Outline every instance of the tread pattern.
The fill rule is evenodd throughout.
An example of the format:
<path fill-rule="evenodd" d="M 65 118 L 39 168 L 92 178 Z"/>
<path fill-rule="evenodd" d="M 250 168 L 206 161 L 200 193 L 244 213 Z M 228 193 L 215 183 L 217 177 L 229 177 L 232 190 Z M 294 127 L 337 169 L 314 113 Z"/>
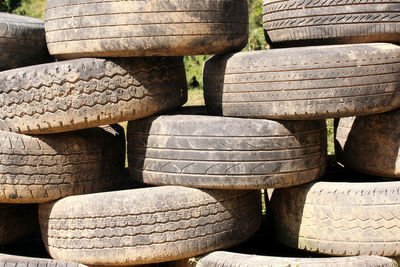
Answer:
<path fill-rule="evenodd" d="M 389 44 L 346 45 L 279 49 L 265 51 L 245 52 L 220 56 L 214 56 L 205 63 L 203 80 L 206 106 L 210 113 L 226 116 L 248 117 L 278 119 L 317 119 L 371 114 L 388 111 L 396 108 L 400 105 L 399 84 L 400 59 L 398 55 L 399 47 Z"/>
<path fill-rule="evenodd" d="M 363 182 L 361 187 L 359 183 L 327 182 L 317 182 L 306 185 L 274 191 L 271 202 L 275 229 L 280 242 L 293 247 L 324 254 L 345 256 L 350 255 L 364 255 L 397 256 L 400 250 L 398 236 L 400 230 L 398 217 L 400 196 L 399 182 Z"/>
<path fill-rule="evenodd" d="M 334 0 L 326 1 L 320 0 L 304 1 L 296 0 L 282 1 L 264 0 L 263 11 L 263 24 L 269 39 L 274 43 L 279 43 L 303 41 L 330 43 L 337 43 L 374 42 L 378 41 L 393 42 L 397 42 L 400 31 L 400 10 L 398 6 L 400 2 L 396 0 L 390 1 L 364 0 L 360 1 L 356 0 Z"/>
<path fill-rule="evenodd" d="M 9 132 L 0 132 L 0 138 L 2 145 L 0 149 L 0 203 L 37 203 L 46 202 L 70 195 L 90 193 L 113 189 L 119 186 L 124 166 L 124 155 L 125 150 L 123 130 L 121 126 L 116 136 L 100 128 L 62 134 L 30 136 Z"/>
<path fill-rule="evenodd" d="M 145 1 L 136 1 L 134 6 L 124 1 L 65 1 L 51 0 L 47 2 L 45 13 L 47 44 L 52 55 L 63 58 L 74 58 L 88 56 L 106 57 L 117 56 L 129 57 L 136 56 L 168 56 L 206 54 L 218 54 L 240 49 L 246 45 L 248 36 L 248 24 L 247 1 L 241 0 L 223 0 L 188 1 L 174 0 L 166 2 L 157 0 Z M 64 14 L 66 7 L 69 11 L 68 15 Z"/>
<path fill-rule="evenodd" d="M 400 114 L 399 109 L 394 111 L 368 116 L 342 118 L 336 122 L 335 137 L 335 153 L 338 160 L 343 164 L 350 168 L 363 173 L 386 177 L 400 178 L 400 167 L 397 163 L 399 159 L 398 149 L 399 147 L 399 126 L 398 121 Z"/>
<path fill-rule="evenodd" d="M 0 97 L 0 129 L 17 132 L 35 134 L 61 132 L 87 128 L 130 120 L 148 116 L 160 111 L 176 108 L 187 101 L 187 86 L 182 58 L 133 58 L 131 59 L 79 59 L 34 66 L 12 70 L 0 73 L 0 84 L 2 88 L 2 93 Z"/>
<path fill-rule="evenodd" d="M 86 267 L 86 265 L 81 264 L 73 262 L 66 262 L 49 259 L 18 256 L 4 254 L 0 254 L 0 267 L 8 267 L 12 266 L 25 267 L 31 267 L 35 266 L 39 267 Z"/>
<path fill-rule="evenodd" d="M 0 71 L 25 66 L 43 63 L 51 61 L 50 55 L 48 54 L 45 37 L 44 22 L 37 19 L 12 14 L 0 13 Z"/>
<path fill-rule="evenodd" d="M 260 225 L 260 203 L 261 197 L 259 191 L 219 191 L 215 190 L 203 191 L 190 188 L 166 186 L 160 187 L 130 190 L 65 198 L 57 202 L 41 205 L 39 209 L 39 219 L 45 244 L 53 258 L 60 259 L 78 260 L 83 263 L 92 265 L 115 264 L 140 264 L 160 262 L 183 258 L 201 254 L 216 249 L 233 245 L 243 241 L 252 235 Z"/>
<path fill-rule="evenodd" d="M 216 267 L 251 267 L 249 266 L 260 267 L 277 266 L 320 267 L 324 266 L 333 267 L 343 266 L 362 267 L 393 267 L 395 266 L 392 260 L 388 258 L 375 256 L 365 256 L 343 257 L 315 258 L 304 258 L 282 257 L 276 257 L 246 254 L 223 251 L 216 251 L 199 258 L 195 264 L 185 264 L 187 265 L 180 264 L 179 267 L 211 266 Z"/>
<path fill-rule="evenodd" d="M 277 122 L 266 120 L 242 119 L 195 115 L 164 115 L 135 121 L 128 122 L 128 159 L 131 176 L 140 181 L 151 184 L 167 184 L 206 188 L 243 189 L 260 189 L 268 187 L 284 187 L 308 182 L 321 176 L 325 170 L 326 160 L 326 127 L 324 121 L 303 122 Z"/>

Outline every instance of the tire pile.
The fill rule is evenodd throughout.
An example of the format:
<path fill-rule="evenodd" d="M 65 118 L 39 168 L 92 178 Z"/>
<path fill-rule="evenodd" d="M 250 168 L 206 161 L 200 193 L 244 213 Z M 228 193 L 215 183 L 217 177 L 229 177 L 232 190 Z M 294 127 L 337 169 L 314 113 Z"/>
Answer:
<path fill-rule="evenodd" d="M 267 40 L 275 47 L 316 45 L 249 52 L 238 52 L 246 45 L 248 36 L 248 0 L 198 0 L 145 1 L 47 0 L 44 23 L 7 14 L 0 21 L 4 36 L 0 37 L 0 47 L 13 45 L 23 54 L 33 50 L 22 46 L 35 44 L 34 62 L 4 53 L 4 58 L 10 58 L 8 66 L 0 65 L 0 135 L 0 202 L 5 204 L 2 212 L 0 243 L 5 244 L 22 238 L 35 229 L 37 216 L 44 246 L 54 260 L 0 255 L 2 263 L 24 265 L 39 264 L 71 266 L 124 266 L 170 262 L 200 256 L 191 264 L 199 266 L 284 266 L 293 265 L 393 266 L 392 260 L 381 256 L 397 257 L 399 243 L 398 226 L 399 182 L 357 176 L 357 181 L 342 170 L 325 175 L 327 164 L 326 118 L 336 118 L 336 148 L 339 160 L 357 171 L 396 178 L 398 141 L 396 111 L 400 106 L 400 47 L 390 43 L 398 41 L 397 11 L 400 3 L 376 1 L 264 1 L 263 14 Z M 309 258 L 285 258 L 240 254 L 222 251 L 248 240 L 261 226 L 261 190 L 275 188 L 270 203 L 277 239 L 288 246 L 330 255 L 355 257 Z M 187 101 L 187 84 L 182 55 L 216 54 L 205 63 L 203 74 L 206 107 L 179 108 Z M 124 178 L 125 134 L 117 123 L 127 121 L 127 150 L 130 179 L 138 183 L 140 188 L 128 189 Z M 50 64 L 46 49 L 57 61 Z M 348 177 L 349 182 L 338 182 Z"/>

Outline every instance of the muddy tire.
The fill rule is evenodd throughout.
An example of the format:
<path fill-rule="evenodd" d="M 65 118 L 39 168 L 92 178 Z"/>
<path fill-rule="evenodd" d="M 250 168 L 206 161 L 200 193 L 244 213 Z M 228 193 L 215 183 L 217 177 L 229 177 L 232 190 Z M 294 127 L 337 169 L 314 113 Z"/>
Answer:
<path fill-rule="evenodd" d="M 283 1 L 264 0 L 263 11 L 263 24 L 266 34 L 266 38 L 272 45 L 281 46 L 285 46 L 317 44 L 354 43 L 377 42 L 398 42 L 400 35 L 400 24 L 398 20 L 398 14 L 400 10 L 397 2 L 393 1 L 382 2 L 377 0 L 347 1 L 338 0 L 328 1 L 319 0 L 305 1 L 295 0 Z"/>
<path fill-rule="evenodd" d="M 47 202 L 67 196 L 112 190 L 120 186 L 125 160 L 125 140 L 122 127 L 114 125 L 113 128 L 97 128 L 61 134 L 31 136 L 9 132 L 0 131 L 0 140 L 2 145 L 0 149 L 0 203 L 36 203 Z"/>
<path fill-rule="evenodd" d="M 0 129 L 21 133 L 40 134 L 70 131 L 126 121 L 149 116 L 157 112 L 177 108 L 187 101 L 187 91 L 186 76 L 182 58 L 153 58 L 101 59 L 80 59 L 39 65 L 6 71 L 0 73 L 0 84 L 1 88 L 0 103 Z"/>
<path fill-rule="evenodd" d="M 48 252 L 54 259 L 74 261 L 91 265 L 128 265 L 143 264 L 176 260 L 190 257 L 224 247 L 229 247 L 244 241 L 252 235 L 259 227 L 261 220 L 261 200 L 260 191 L 201 190 L 190 188 L 166 186 L 68 197 L 53 203 L 41 204 L 39 208 L 39 218 L 43 239 Z"/>
<path fill-rule="evenodd" d="M 73 262 L 66 262 L 49 259 L 43 258 L 25 257 L 21 256 L 17 256 L 4 254 L 0 254 L 0 266 L 3 267 L 11 266 L 26 267 L 40 266 L 53 267 L 86 267 L 86 265 L 81 264 Z"/>
<path fill-rule="evenodd" d="M 248 9 L 246 0 L 226 0 L 222 2 L 218 0 L 186 1 L 175 0 L 166 2 L 161 0 L 137 1 L 133 6 L 130 2 L 118 1 L 99 2 L 95 0 L 85 1 L 48 0 L 46 5 L 45 16 L 45 22 L 47 44 L 51 54 L 58 58 L 99 57 L 165 56 L 175 56 L 205 54 L 218 54 L 241 50 L 248 42 Z M 68 8 L 68 16 L 64 14 Z"/>
<path fill-rule="evenodd" d="M 360 255 L 399 256 L 400 247 L 398 237 L 400 233 L 400 220 L 398 216 L 400 209 L 400 201 L 399 182 L 366 182 L 362 180 L 358 182 L 316 182 L 296 187 L 274 190 L 271 201 L 275 232 L 279 241 L 289 246 L 313 252 L 339 256 Z"/>
<path fill-rule="evenodd" d="M 389 111 L 400 106 L 400 81 L 399 77 L 400 67 L 400 47 L 390 44 L 358 44 L 356 45 L 346 45 L 294 48 L 244 52 L 213 57 L 205 62 L 204 69 L 204 87 L 205 101 L 208 111 L 213 114 L 228 116 L 295 120 L 302 119 L 317 119 L 371 114 Z"/>
<path fill-rule="evenodd" d="M 400 125 L 399 121 L 400 117 L 400 109 L 385 113 L 367 116 L 342 118 L 335 121 L 335 154 L 339 162 L 352 169 L 364 173 L 385 177 L 400 178 L 400 167 L 397 163 L 400 159 L 399 151 L 400 139 L 399 140 Z"/>
<path fill-rule="evenodd" d="M 2 245 L 14 242 L 19 240 L 25 237 L 36 230 L 37 230 L 38 224 L 37 205 L 22 205 L 0 204 L 0 244 Z"/>
<path fill-rule="evenodd" d="M 324 266 L 331 267 L 345 267 L 349 266 L 354 267 L 394 267 L 395 265 L 391 259 L 383 257 L 373 256 L 336 257 L 324 258 L 305 258 L 283 257 L 277 257 L 238 253 L 222 251 L 216 251 L 204 256 L 202 256 L 197 259 L 193 263 L 181 261 L 176 264 L 170 264 L 169 267 L 199 267 L 203 266 L 224 267 L 259 267 L 282 266 L 311 267 L 320 267 Z"/>
<path fill-rule="evenodd" d="M 202 115 L 176 115 L 155 116 L 140 120 L 128 122 L 128 160 L 131 177 L 144 183 L 160 185 L 179 185 L 203 188 L 236 189 L 255 189 L 285 187 L 313 181 L 324 174 L 326 166 L 326 121 L 280 121 L 234 118 Z"/>
<path fill-rule="evenodd" d="M 0 13 L 0 71 L 31 65 L 52 61 L 47 49 L 45 37 L 44 22 L 38 19 L 17 15 L 4 13 Z"/>

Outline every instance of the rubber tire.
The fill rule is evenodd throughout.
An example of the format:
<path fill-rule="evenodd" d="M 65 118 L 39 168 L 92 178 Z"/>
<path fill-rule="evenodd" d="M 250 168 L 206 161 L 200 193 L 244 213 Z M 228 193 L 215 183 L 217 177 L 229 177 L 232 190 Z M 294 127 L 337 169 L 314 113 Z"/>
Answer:
<path fill-rule="evenodd" d="M 385 113 L 367 116 L 342 118 L 335 121 L 335 150 L 336 158 L 344 165 L 354 170 L 364 173 L 383 177 L 400 178 L 400 167 L 397 163 L 400 159 L 399 151 L 400 139 L 399 133 L 400 129 L 399 118 L 400 120 L 400 109 Z"/>
<path fill-rule="evenodd" d="M 259 227 L 261 220 L 261 196 L 259 191 L 202 190 L 182 187 L 165 186 L 68 197 L 53 203 L 39 204 L 39 220 L 45 245 L 52 258 L 62 260 L 77 261 L 84 264 L 93 265 L 131 265 L 153 263 L 182 259 L 238 244 L 249 238 Z"/>
<path fill-rule="evenodd" d="M 71 131 L 146 117 L 158 112 L 169 110 L 179 107 L 187 101 L 187 89 L 186 76 L 182 57 L 162 58 L 151 57 L 152 58 L 100 59 L 80 59 L 46 64 L 11 70 L 0 73 L 0 84 L 2 91 L 0 98 L 0 129 L 14 132 L 34 134 L 42 134 Z"/>
<path fill-rule="evenodd" d="M 269 0 L 263 0 L 263 25 L 266 35 L 266 39 L 274 46 L 314 45 L 346 43 L 387 42 L 398 42 L 400 37 L 400 24 L 398 20 L 398 15 L 400 11 L 399 4 L 395 1 L 390 1 L 384 2 L 377 0 L 364 0 L 360 1 L 352 0 L 348 1 L 338 0 L 325 1 L 321 0 L 304 1 L 298 0 L 279 1 Z"/>
<path fill-rule="evenodd" d="M 118 188 L 122 182 L 122 174 L 125 162 L 125 136 L 121 126 L 113 125 L 114 129 L 98 128 L 67 133 L 31 136 L 9 132 L 0 131 L 0 140 L 1 144 L 0 151 L 0 203 L 38 203 L 47 202 L 67 196 L 112 190 Z"/>
<path fill-rule="evenodd" d="M 197 266 L 199 267 L 203 266 L 222 267 L 269 267 L 273 266 L 275 267 L 279 266 L 284 267 L 290 266 L 303 267 L 338 267 L 340 266 L 345 267 L 349 266 L 356 267 L 392 267 L 396 266 L 392 260 L 388 258 L 373 256 L 336 257 L 324 258 L 303 258 L 281 257 L 264 256 L 258 255 L 237 253 L 224 251 L 216 251 L 206 255 L 196 258 L 194 263 L 190 263 L 190 260 L 186 262 L 182 261 L 175 264 L 170 264 L 169 267 L 193 267 Z"/>
<path fill-rule="evenodd" d="M 57 58 L 102 57 L 163 56 L 176 56 L 206 54 L 219 54 L 234 51 L 239 51 L 246 46 L 248 39 L 248 13 L 247 0 L 223 0 L 184 1 L 176 0 L 164 1 L 158 0 L 138 1 L 133 4 L 122 1 L 114 1 L 101 2 L 94 0 L 48 0 L 45 12 L 45 22 L 47 44 L 51 54 Z M 68 17 L 64 14 L 68 8 Z"/>
<path fill-rule="evenodd" d="M 24 205 L 0 204 L 0 245 L 8 244 L 19 240 L 27 236 L 38 228 L 38 224 L 37 205 Z"/>
<path fill-rule="evenodd" d="M 257 189 L 283 187 L 287 187 L 312 181 L 322 176 L 326 168 L 326 150 L 327 142 L 325 121 L 278 121 L 222 117 L 202 115 L 162 115 L 129 122 L 127 130 L 128 148 L 128 165 L 132 178 L 141 182 L 158 185 L 178 185 L 202 188 L 233 189 Z M 199 111 L 194 109 L 194 114 Z"/>
<path fill-rule="evenodd" d="M 323 119 L 335 117 L 356 116 L 384 112 L 400 107 L 399 82 L 400 62 L 400 47 L 392 44 L 356 44 L 352 45 L 327 46 L 277 49 L 236 53 L 212 57 L 205 62 L 203 74 L 205 103 L 209 112 L 215 115 L 292 120 L 305 119 Z"/>
<path fill-rule="evenodd" d="M 400 233 L 400 220 L 398 216 L 400 209 L 400 182 L 366 182 L 362 180 L 358 182 L 316 182 L 296 187 L 274 190 L 271 200 L 274 228 L 277 240 L 291 247 L 324 254 L 341 256 L 362 255 L 398 256 L 400 252 L 398 237 Z"/>
<path fill-rule="evenodd" d="M 44 22 L 41 20 L 24 16 L 4 13 L 0 13 L 0 71 L 31 65 L 49 62 L 52 60 L 47 49 L 45 37 Z"/>
<path fill-rule="evenodd" d="M 51 267 L 86 267 L 86 265 L 81 264 L 73 262 L 68 262 L 58 261 L 50 259 L 42 258 L 27 257 L 11 255 L 4 254 L 0 254 L 0 267 L 8 267 L 12 266 L 25 267 L 31 267 L 35 266 L 40 267 L 40 266 Z"/>

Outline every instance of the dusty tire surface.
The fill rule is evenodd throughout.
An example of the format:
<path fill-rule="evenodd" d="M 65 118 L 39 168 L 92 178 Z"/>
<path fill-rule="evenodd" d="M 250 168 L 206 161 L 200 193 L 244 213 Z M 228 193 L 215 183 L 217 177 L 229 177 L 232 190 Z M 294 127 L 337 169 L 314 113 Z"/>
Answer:
<path fill-rule="evenodd" d="M 0 84 L 1 88 L 0 103 L 0 129 L 21 133 L 40 134 L 70 131 L 126 121 L 153 115 L 154 113 L 179 107 L 187 101 L 187 90 L 186 77 L 182 57 L 176 57 L 164 58 L 152 57 L 150 58 L 101 59 L 79 59 L 67 61 L 63 61 L 0 72 Z"/>
<path fill-rule="evenodd" d="M 0 244 L 2 245 L 14 242 L 19 240 L 25 237 L 31 233 L 38 228 L 38 224 L 37 205 L 27 205 L 23 204 L 19 205 L 5 204 L 0 204 Z"/>
<path fill-rule="evenodd" d="M 399 134 L 400 130 L 400 110 L 398 109 L 393 111 L 380 114 L 365 116 L 341 118 L 336 120 L 335 127 L 335 153 L 338 161 L 350 168 L 363 173 L 386 177 L 400 178 L 400 167 L 398 163 L 400 159 L 399 151 L 400 143 L 400 138 Z"/>
<path fill-rule="evenodd" d="M 398 18 L 400 8 L 397 1 L 364 0 L 360 1 L 351 0 L 349 1 L 335 0 L 331 1 L 317 0 L 308 1 L 294 0 L 282 1 L 264 0 L 263 5 L 263 25 L 267 39 L 271 44 L 276 45 L 319 44 L 379 42 L 398 42 L 400 35 L 400 24 Z"/>
<path fill-rule="evenodd" d="M 125 139 L 122 127 L 115 125 L 111 128 L 97 128 L 60 134 L 31 136 L 10 132 L 0 131 L 1 146 L 0 151 L 0 203 L 36 203 L 47 202 L 70 195 L 91 193 L 112 190 L 118 187 L 121 179 L 125 161 Z"/>
<path fill-rule="evenodd" d="M 129 122 L 127 131 L 129 168 L 132 178 L 145 183 L 160 185 L 179 185 L 203 188 L 236 189 L 256 189 L 292 186 L 312 181 L 323 175 L 326 167 L 326 124 L 324 120 L 306 121 L 279 121 L 184 114 L 154 116 L 144 119 Z"/>
<path fill-rule="evenodd" d="M 373 256 L 334 257 L 326 258 L 300 258 L 280 257 L 264 256 L 238 253 L 223 251 L 216 251 L 196 259 L 196 263 L 192 264 L 189 263 L 185 265 L 181 264 L 175 267 L 185 267 L 205 266 L 222 267 L 272 267 L 270 266 L 281 267 L 293 266 L 300 267 L 323 267 L 327 266 L 332 267 L 345 267 L 349 266 L 358 267 L 394 267 L 395 265 L 391 259 L 383 257 Z"/>
<path fill-rule="evenodd" d="M 51 60 L 47 49 L 45 37 L 44 22 L 38 19 L 17 15 L 5 13 L 0 13 L 0 71 L 47 62 Z"/>
<path fill-rule="evenodd" d="M 38 266 L 53 267 L 86 267 L 86 265 L 81 264 L 73 262 L 66 262 L 43 258 L 28 257 L 12 255 L 4 254 L 0 254 L 0 267 L 16 266 L 21 267 L 31 267 L 35 266 L 40 267 Z"/>
<path fill-rule="evenodd" d="M 203 74 L 204 92 L 205 101 L 208 111 L 213 114 L 229 116 L 293 120 L 304 119 L 317 119 L 337 117 L 366 115 L 388 111 L 399 107 L 400 101 L 400 85 L 399 81 L 400 63 L 400 48 L 394 44 L 369 44 L 337 45 L 265 50 L 215 56 L 205 62 Z"/>
<path fill-rule="evenodd" d="M 296 187 L 274 190 L 271 201 L 272 212 L 275 232 L 278 240 L 288 246 L 318 253 L 341 256 L 358 255 L 373 255 L 394 257 L 399 255 L 399 246 L 400 220 L 398 216 L 400 209 L 400 201 L 399 182 L 366 182 L 361 180 L 357 182 L 316 182 Z"/>
<path fill-rule="evenodd" d="M 165 56 L 175 56 L 205 54 L 219 54 L 242 49 L 248 43 L 248 9 L 246 0 L 223 0 L 184 1 L 178 0 L 164 1 L 160 0 L 142 1 L 136 1 L 134 5 L 124 1 L 113 1 L 101 2 L 94 0 L 49 0 L 46 5 L 45 16 L 45 24 L 47 45 L 51 54 L 58 58 L 99 57 Z M 64 13 L 68 8 L 68 16 Z"/>
<path fill-rule="evenodd" d="M 183 259 L 240 243 L 249 238 L 259 227 L 261 220 L 261 198 L 260 191 L 202 190 L 182 187 L 166 186 L 68 197 L 52 203 L 39 204 L 39 220 L 45 245 L 52 258 L 62 260 L 77 261 L 84 264 L 97 265 L 127 265 L 152 263 Z"/>

